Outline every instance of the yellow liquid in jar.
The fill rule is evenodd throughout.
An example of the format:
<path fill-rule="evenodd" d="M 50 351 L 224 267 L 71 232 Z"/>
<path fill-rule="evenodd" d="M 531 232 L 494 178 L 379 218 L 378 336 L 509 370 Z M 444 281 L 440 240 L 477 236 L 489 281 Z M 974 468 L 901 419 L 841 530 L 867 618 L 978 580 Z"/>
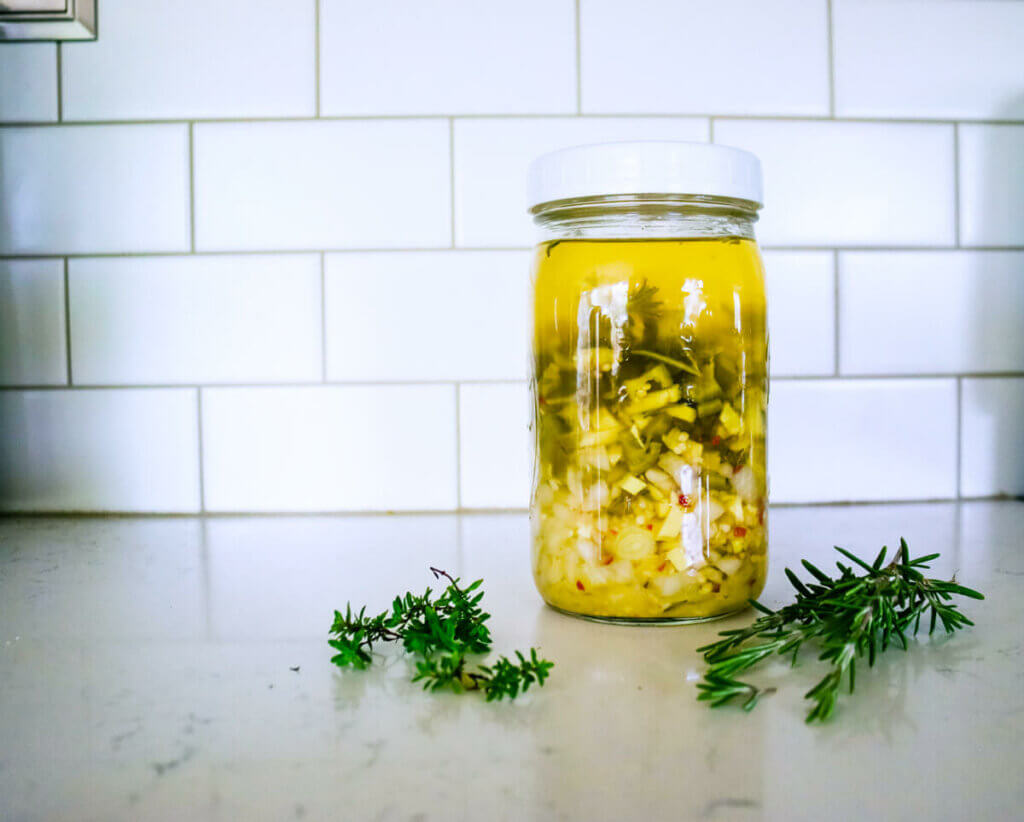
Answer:
<path fill-rule="evenodd" d="M 534 264 L 534 430 L 537 456 L 532 503 L 534 577 L 545 601 L 566 612 L 607 619 L 680 621 L 709 618 L 741 608 L 763 588 L 766 571 L 766 487 L 764 417 L 767 394 L 767 346 L 763 269 L 756 243 L 747 239 L 563 240 L 539 245 Z"/>

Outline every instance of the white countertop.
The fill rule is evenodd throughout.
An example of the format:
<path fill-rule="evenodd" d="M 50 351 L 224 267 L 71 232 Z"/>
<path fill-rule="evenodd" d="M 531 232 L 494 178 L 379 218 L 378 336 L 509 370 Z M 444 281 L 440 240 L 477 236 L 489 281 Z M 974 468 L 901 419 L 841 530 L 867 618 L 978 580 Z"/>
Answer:
<path fill-rule="evenodd" d="M 866 554 L 906 536 L 914 553 L 942 552 L 936 571 L 985 592 L 987 601 L 963 603 L 977 628 L 887 654 L 874 669 L 859 668 L 856 695 L 842 698 L 836 718 L 824 727 L 805 726 L 803 693 L 821 674 L 810 657 L 749 715 L 735 708 L 712 711 L 694 699 L 702 662 L 694 650 L 721 630 L 749 622 L 750 612 L 717 623 L 673 628 L 608 627 L 568 618 L 543 607 L 530 580 L 526 515 L 196 518 L 0 519 L 0 820 L 152 820 L 705 820 L 1013 819 L 1024 809 L 1024 596 L 1024 502 L 785 508 L 771 514 L 772 571 L 762 600 L 775 606 L 790 598 L 781 568 L 803 557 L 829 563 L 833 542 Z M 512 704 L 486 704 L 476 695 L 425 694 L 408 681 L 408 663 L 391 651 L 368 673 L 334 669 L 326 642 L 333 609 L 350 600 L 383 609 L 393 594 L 431 584 L 429 564 L 469 579 L 484 578 L 497 653 L 535 645 L 557 663 L 547 686 Z"/>

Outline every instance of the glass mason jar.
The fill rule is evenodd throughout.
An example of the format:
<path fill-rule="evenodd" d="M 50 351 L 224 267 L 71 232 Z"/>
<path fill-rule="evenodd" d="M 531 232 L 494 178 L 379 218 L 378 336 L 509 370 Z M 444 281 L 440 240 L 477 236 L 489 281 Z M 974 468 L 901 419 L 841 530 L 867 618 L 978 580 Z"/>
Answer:
<path fill-rule="evenodd" d="M 760 164 L 752 154 L 723 146 L 683 143 L 615 143 L 567 149 L 538 158 L 530 169 L 530 209 L 540 233 L 533 264 L 532 427 L 535 449 L 531 510 L 533 573 L 541 597 L 561 612 L 604 621 L 678 623 L 718 617 L 744 607 L 763 590 L 767 565 L 765 420 L 768 391 L 766 311 L 762 261 L 752 230 L 762 198 Z"/>

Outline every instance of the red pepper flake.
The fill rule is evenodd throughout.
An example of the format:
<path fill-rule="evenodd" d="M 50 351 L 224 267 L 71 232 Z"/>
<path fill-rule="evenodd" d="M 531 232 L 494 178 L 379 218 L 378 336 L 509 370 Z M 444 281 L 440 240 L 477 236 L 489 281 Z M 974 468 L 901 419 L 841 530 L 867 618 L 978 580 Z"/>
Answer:
<path fill-rule="evenodd" d="M 614 559 L 612 555 L 608 555 L 602 559 L 601 564 L 604 565 L 608 565 L 612 563 Z"/>
<path fill-rule="evenodd" d="M 658 566 L 657 571 L 660 572 L 664 570 L 667 564 L 667 562 L 663 562 Z"/>
<path fill-rule="evenodd" d="M 645 527 L 650 531 L 653 531 L 653 524 L 649 524 Z"/>
<path fill-rule="evenodd" d="M 538 401 L 539 405 L 543 406 L 547 404 L 546 400 L 543 396 L 539 396 L 541 397 L 538 397 Z"/>
<path fill-rule="evenodd" d="M 763 506 L 759 509 L 758 516 L 759 524 L 763 524 L 764 522 L 764 508 Z"/>
<path fill-rule="evenodd" d="M 740 537 L 744 537 L 747 533 L 747 529 L 742 526 L 737 526 L 733 528 L 733 532 L 736 536 Z"/>
<path fill-rule="evenodd" d="M 689 505 L 690 501 L 689 497 L 685 494 L 678 494 L 678 501 L 679 505 L 685 507 Z"/>
<path fill-rule="evenodd" d="M 713 446 L 717 446 L 719 445 L 721 441 L 721 437 L 718 435 L 714 435 L 711 441 L 711 445 Z"/>
<path fill-rule="evenodd" d="M 576 583 L 576 587 L 581 591 L 585 591 L 585 587 L 581 581 L 577 580 Z"/>
<path fill-rule="evenodd" d="M 610 534 L 614 536 L 618 534 L 618 531 L 614 529 L 610 529 L 609 532 Z"/>

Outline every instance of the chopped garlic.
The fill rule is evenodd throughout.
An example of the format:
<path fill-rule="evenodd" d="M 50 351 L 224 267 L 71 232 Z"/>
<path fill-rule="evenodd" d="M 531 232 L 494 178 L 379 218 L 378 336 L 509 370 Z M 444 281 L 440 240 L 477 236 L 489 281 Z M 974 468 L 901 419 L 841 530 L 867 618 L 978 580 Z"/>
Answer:
<path fill-rule="evenodd" d="M 629 494 L 635 496 L 643 491 L 647 486 L 639 479 L 632 475 L 628 475 L 619 481 L 618 485 Z"/>
<path fill-rule="evenodd" d="M 677 547 L 668 552 L 665 556 L 677 570 L 684 571 L 688 566 L 688 562 L 685 550 L 681 547 Z"/>
<path fill-rule="evenodd" d="M 657 539 L 662 540 L 678 537 L 680 533 L 683 515 L 683 509 L 677 506 L 673 506 L 664 520 L 657 534 Z"/>

